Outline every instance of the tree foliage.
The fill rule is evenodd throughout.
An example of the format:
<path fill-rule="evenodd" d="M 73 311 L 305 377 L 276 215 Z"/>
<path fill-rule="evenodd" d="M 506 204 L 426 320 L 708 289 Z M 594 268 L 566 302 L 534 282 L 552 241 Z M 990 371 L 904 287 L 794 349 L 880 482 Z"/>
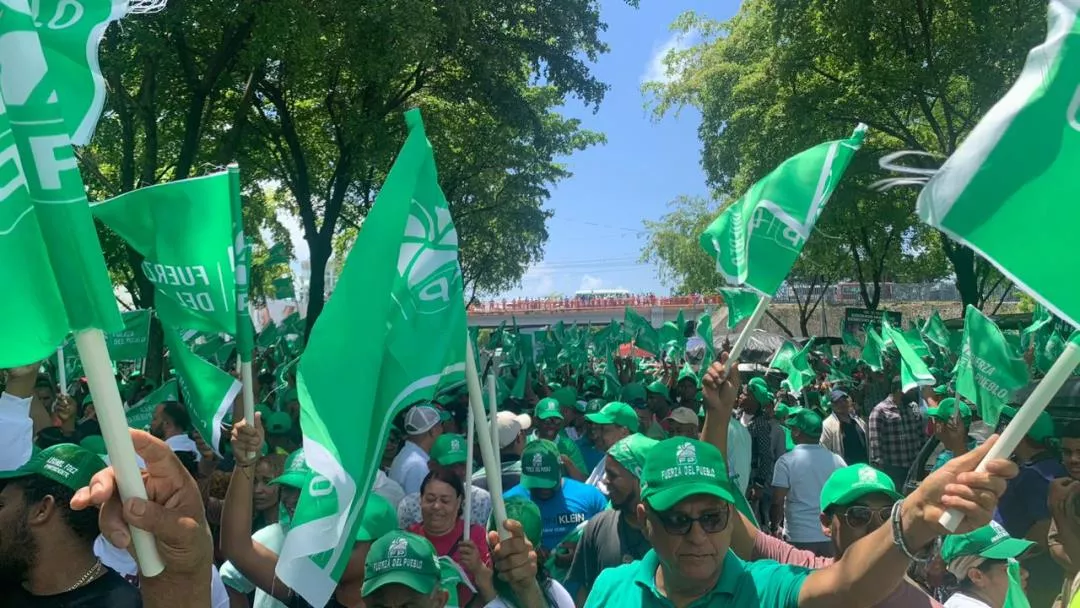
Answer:
<path fill-rule="evenodd" d="M 669 211 L 658 220 L 644 220 L 643 225 L 647 236 L 646 245 L 642 252 L 641 261 L 651 263 L 656 267 L 659 280 L 671 288 L 676 295 L 699 294 L 715 294 L 724 283 L 717 273 L 715 261 L 699 246 L 698 238 L 719 212 L 720 204 L 703 197 L 681 196 L 669 203 Z"/>
<path fill-rule="evenodd" d="M 731 21 L 722 24 L 687 13 L 673 27 L 702 36 L 701 45 L 668 56 L 667 65 L 678 77 L 668 84 L 648 84 L 658 116 L 688 105 L 702 111 L 703 163 L 711 186 L 722 196 L 735 197 L 784 158 L 822 141 L 844 137 L 859 121 L 870 126 L 871 135 L 820 220 L 819 229 L 849 253 L 848 277 L 860 282 L 867 307 L 878 302 L 875 286 L 894 277 L 908 280 L 938 278 L 951 270 L 964 303 L 982 305 L 995 281 L 979 280 L 993 273 L 973 252 L 922 226 L 912 214 L 916 191 L 899 189 L 882 195 L 867 186 L 883 176 L 875 160 L 890 151 L 917 149 L 945 159 L 982 116 L 1008 89 L 1028 52 L 1044 36 L 1046 2 L 1035 0 L 1001 3 L 972 0 L 836 0 L 748 0 Z"/>

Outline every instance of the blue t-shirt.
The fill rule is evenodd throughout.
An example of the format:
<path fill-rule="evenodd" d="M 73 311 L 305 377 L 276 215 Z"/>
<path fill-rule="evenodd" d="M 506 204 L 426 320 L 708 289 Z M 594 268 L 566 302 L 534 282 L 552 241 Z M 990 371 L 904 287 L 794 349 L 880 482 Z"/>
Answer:
<path fill-rule="evenodd" d="M 594 447 L 592 443 L 586 437 L 582 437 L 575 441 L 585 461 L 586 469 L 583 471 L 587 474 L 592 471 L 603 458 L 605 454 Z"/>
<path fill-rule="evenodd" d="M 565 477 L 562 482 L 562 487 L 549 500 L 539 500 L 532 495 L 529 490 L 519 485 L 504 493 L 504 498 L 520 497 L 534 502 L 539 508 L 541 515 L 543 528 L 541 545 L 544 550 L 553 550 L 567 534 L 571 532 L 577 525 L 586 521 L 606 508 L 607 500 L 597 488 Z"/>
<path fill-rule="evenodd" d="M 1053 456 L 1031 463 L 1020 465 L 1018 476 L 1008 481 L 1006 489 L 999 501 L 994 520 L 1001 524 L 1013 538 L 1024 538 L 1035 523 L 1050 518 L 1049 508 L 1047 503 L 1050 483 L 1055 479 L 1069 476 L 1063 465 Z"/>

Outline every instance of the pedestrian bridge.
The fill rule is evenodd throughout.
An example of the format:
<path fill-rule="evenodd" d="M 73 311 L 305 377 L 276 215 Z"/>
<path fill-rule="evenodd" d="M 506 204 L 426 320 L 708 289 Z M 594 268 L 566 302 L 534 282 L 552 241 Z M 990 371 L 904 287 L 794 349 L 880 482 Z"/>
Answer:
<path fill-rule="evenodd" d="M 671 297 L 643 296 L 632 296 L 628 298 L 566 299 L 520 299 L 482 302 L 468 307 L 468 325 L 478 327 L 497 327 L 503 323 L 510 327 L 516 321 L 519 328 L 538 328 L 556 324 L 560 321 L 567 325 L 606 325 L 613 319 L 623 322 L 627 306 L 651 322 L 654 327 L 660 327 L 666 322 L 676 320 L 681 309 L 686 320 L 695 320 L 703 313 L 716 311 L 712 319 L 713 324 L 726 323 L 727 313 L 722 297 L 694 295 Z"/>

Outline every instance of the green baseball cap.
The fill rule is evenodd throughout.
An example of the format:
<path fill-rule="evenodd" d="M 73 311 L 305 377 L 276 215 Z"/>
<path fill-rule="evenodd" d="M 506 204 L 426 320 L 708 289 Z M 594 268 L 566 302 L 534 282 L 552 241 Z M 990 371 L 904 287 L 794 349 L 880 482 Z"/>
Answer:
<path fill-rule="evenodd" d="M 577 400 L 577 396 L 576 391 L 571 387 L 565 386 L 551 392 L 550 398 L 555 400 L 561 407 L 574 407 Z"/>
<path fill-rule="evenodd" d="M 538 506 L 532 501 L 522 497 L 513 497 L 505 500 L 507 519 L 518 521 L 522 525 L 526 538 L 536 547 L 541 546 L 543 528 L 542 517 Z M 489 524 L 489 530 L 497 532 L 497 525 L 494 517 L 492 517 Z"/>
<path fill-rule="evenodd" d="M 398 529 L 397 510 L 386 498 L 374 493 L 369 493 L 361 517 L 361 523 L 357 531 L 355 541 L 360 542 L 371 542 Z"/>
<path fill-rule="evenodd" d="M 665 399 L 669 397 L 670 393 L 669 387 L 664 383 L 658 380 L 649 384 L 646 388 L 646 392 L 663 396 Z"/>
<path fill-rule="evenodd" d="M 429 541 L 421 536 L 403 531 L 394 531 L 381 537 L 371 545 L 366 559 L 362 596 L 366 598 L 379 589 L 390 584 L 398 584 L 403 585 L 423 595 L 430 595 L 439 584 L 441 579 L 441 572 L 435 549 Z"/>
<path fill-rule="evenodd" d="M 635 406 L 643 405 L 647 399 L 647 390 L 643 384 L 635 382 L 624 386 L 621 391 L 620 396 L 622 402 Z"/>
<path fill-rule="evenodd" d="M 959 409 L 960 417 L 966 422 L 970 422 L 972 418 L 972 411 L 967 405 L 952 398 L 946 398 L 941 401 L 937 407 L 927 409 L 927 413 L 928 417 L 943 421 L 951 420 L 957 409 Z"/>
<path fill-rule="evenodd" d="M 790 416 L 792 408 L 784 403 L 778 403 L 774 409 L 774 417 L 778 418 L 781 417 L 786 417 Z"/>
<path fill-rule="evenodd" d="M 449 421 L 452 417 L 450 412 L 444 408 L 440 406 L 436 406 L 435 408 L 439 415 L 440 422 L 444 422 Z"/>
<path fill-rule="evenodd" d="M 52 446 L 33 454 L 27 462 L 15 470 L 0 472 L 0 479 L 12 479 L 38 475 L 60 484 L 73 490 L 88 486 L 93 476 L 106 467 L 101 457 L 93 452 L 78 445 L 67 443 Z"/>
<path fill-rule="evenodd" d="M 442 466 L 449 466 L 467 462 L 467 439 L 461 435 L 444 433 L 438 437 L 432 446 L 430 453 L 430 458 Z"/>
<path fill-rule="evenodd" d="M 1057 437 L 1053 420 L 1049 413 L 1043 411 L 1037 417 L 1035 422 L 1029 430 L 1026 436 L 1030 439 L 1036 442 L 1043 443 L 1048 440 Z M 1018 408 L 1011 406 L 1004 406 L 1001 411 L 1001 415 L 1010 419 L 1015 418 L 1018 412 Z"/>
<path fill-rule="evenodd" d="M 847 505 L 866 495 L 877 493 L 885 494 L 894 500 L 899 500 L 903 497 L 896 491 L 895 484 L 888 475 L 866 464 L 856 464 L 836 470 L 832 473 L 822 488 L 820 499 L 821 512 L 826 512 L 832 505 Z"/>
<path fill-rule="evenodd" d="M 535 418 L 542 420 L 546 419 L 555 418 L 563 419 L 560 403 L 556 399 L 549 397 L 539 401 L 536 406 L 535 411 Z"/>
<path fill-rule="evenodd" d="M 79 445 L 83 448 L 100 456 L 107 454 L 107 448 L 104 440 L 101 435 L 89 435 L 81 440 Z"/>
<path fill-rule="evenodd" d="M 822 417 L 810 409 L 800 408 L 798 411 L 789 413 L 784 423 L 787 427 L 798 430 L 802 433 L 811 437 L 816 437 L 821 435 L 822 431 Z"/>
<path fill-rule="evenodd" d="M 655 511 L 667 511 L 686 498 L 696 495 L 713 496 L 734 504 L 734 492 L 728 479 L 724 455 L 712 444 L 684 438 L 672 438 L 657 443 L 650 450 L 641 474 L 641 498 Z"/>
<path fill-rule="evenodd" d="M 606 453 L 636 477 L 640 479 L 648 454 L 660 442 L 639 433 L 635 433 L 618 441 Z"/>
<path fill-rule="evenodd" d="M 621 402 L 612 402 L 605 405 L 599 412 L 586 414 L 586 419 L 596 424 L 605 425 L 614 425 L 624 427 L 635 433 L 639 431 L 639 420 L 637 414 L 629 404 Z"/>
<path fill-rule="evenodd" d="M 1024 539 L 1013 538 L 998 522 L 993 522 L 965 534 L 946 535 L 941 547 L 941 555 L 944 562 L 948 563 L 966 556 L 976 556 L 987 559 L 1005 560 L 1011 558 L 1018 558 L 1031 550 L 1037 543 Z"/>
<path fill-rule="evenodd" d="M 759 403 L 763 405 L 773 400 L 773 395 L 764 379 L 760 377 L 754 377 L 746 385 L 748 393 L 752 395 Z"/>
<path fill-rule="evenodd" d="M 267 434 L 273 435 L 289 433 L 292 429 L 292 420 L 290 415 L 285 412 L 273 412 L 262 421 Z"/>
<path fill-rule="evenodd" d="M 306 464 L 306 460 L 303 448 L 295 451 L 288 456 L 286 460 L 283 474 L 271 481 L 269 485 L 283 485 L 298 489 L 304 487 L 311 475 L 311 470 Z"/>
<path fill-rule="evenodd" d="M 551 441 L 542 439 L 537 439 L 528 443 L 522 452 L 521 463 L 522 470 L 520 484 L 527 489 L 552 489 L 558 487 L 561 481 L 561 464 L 560 453 L 555 443 Z"/>
<path fill-rule="evenodd" d="M 585 414 L 594 414 L 599 412 L 607 403 L 604 399 L 596 398 L 590 400 L 586 403 L 585 410 Z M 585 417 L 588 419 L 588 416 Z"/>
<path fill-rule="evenodd" d="M 946 384 L 942 384 L 933 388 L 933 393 L 940 396 L 949 394 L 949 389 Z"/>
<path fill-rule="evenodd" d="M 254 407 L 254 413 L 261 413 L 264 424 L 268 419 L 274 412 L 273 408 L 266 404 L 260 403 Z"/>
<path fill-rule="evenodd" d="M 700 385 L 700 380 L 698 376 L 688 364 L 685 363 L 678 376 L 677 382 L 681 382 L 684 380 L 689 379 L 695 383 L 695 387 Z"/>

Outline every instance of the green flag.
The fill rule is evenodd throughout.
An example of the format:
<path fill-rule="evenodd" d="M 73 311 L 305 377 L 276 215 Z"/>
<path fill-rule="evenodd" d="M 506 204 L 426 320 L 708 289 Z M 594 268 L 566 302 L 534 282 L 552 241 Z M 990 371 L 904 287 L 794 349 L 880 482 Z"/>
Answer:
<path fill-rule="evenodd" d="M 659 333 L 648 320 L 643 317 L 632 308 L 626 306 L 625 311 L 625 319 L 626 329 L 632 336 L 636 347 L 641 349 L 654 355 L 659 355 L 661 351 L 661 346 Z"/>
<path fill-rule="evenodd" d="M 235 334 L 237 321 L 233 244 L 234 240 L 230 180 L 227 171 L 205 176 L 155 185 L 130 192 L 91 206 L 94 215 L 119 235 L 145 258 L 142 264 L 143 273 L 155 285 L 155 303 L 160 320 L 169 327 Z"/>
<path fill-rule="evenodd" d="M 845 325 L 842 329 L 842 338 L 844 346 L 850 346 L 858 348 L 862 348 L 862 345 L 856 336 L 855 336 L 850 332 L 848 327 Z"/>
<path fill-rule="evenodd" d="M 790 342 L 785 342 L 774 354 L 768 367 L 777 369 L 787 374 L 787 380 L 792 392 L 799 393 L 812 381 L 815 375 L 809 361 L 809 355 L 813 342 L 812 338 L 802 349 Z"/>
<path fill-rule="evenodd" d="M 283 330 L 286 334 L 303 334 L 305 327 L 305 321 L 300 315 L 298 311 L 294 311 L 283 320 L 281 326 Z"/>
<path fill-rule="evenodd" d="M 884 344 L 882 339 L 873 327 L 867 325 L 865 333 L 866 339 L 860 357 L 870 368 L 872 371 L 879 372 L 883 369 L 883 363 L 882 352 Z"/>
<path fill-rule="evenodd" d="M 1014 558 L 1008 558 L 1007 572 L 1008 580 L 1008 586 L 1004 603 L 1002 608 L 1030 608 L 1030 604 L 1025 592 L 1023 578 L 1020 571 L 1020 563 Z"/>
<path fill-rule="evenodd" d="M 931 353 L 928 346 L 924 341 L 921 333 L 918 329 L 913 327 L 901 332 L 909 346 L 910 346 L 918 357 L 930 357 Z"/>
<path fill-rule="evenodd" d="M 715 348 L 713 340 L 713 330 L 711 317 L 707 312 L 698 318 L 696 332 L 704 343 L 705 349 L 705 356 L 703 360 L 703 369 L 713 362 L 716 358 Z"/>
<path fill-rule="evenodd" d="M 728 309 L 727 326 L 729 330 L 734 330 L 740 322 L 751 317 L 761 298 L 754 292 L 749 290 L 737 289 L 719 289 L 720 292 Z"/>
<path fill-rule="evenodd" d="M 1053 321 L 1053 317 L 1046 308 L 1037 303 L 1032 315 L 1032 323 L 1021 331 L 1021 351 L 1026 352 L 1030 347 L 1033 340 L 1037 348 L 1040 343 L 1044 343 L 1046 339 L 1052 331 Z"/>
<path fill-rule="evenodd" d="M 228 169 L 233 235 L 234 271 L 236 303 L 236 343 L 234 347 L 238 350 L 241 363 L 252 363 L 254 345 L 254 330 L 248 306 L 249 280 L 252 247 L 245 237 L 243 228 L 241 187 L 238 167 L 232 164 Z M 219 361 L 225 361 L 231 353 L 223 358 L 219 352 Z"/>
<path fill-rule="evenodd" d="M 328 602 L 349 559 L 363 505 L 374 480 L 393 417 L 407 405 L 433 397 L 436 386 L 442 376 L 464 370 L 467 327 L 456 233 L 444 195 L 439 188 L 434 158 L 417 109 L 405 113 L 410 132 L 347 258 L 334 293 L 314 325 L 299 364 L 298 383 L 305 454 L 316 479 L 303 490 L 278 561 L 277 576 L 314 607 Z M 356 389 L 350 399 L 341 399 L 342 378 L 348 378 Z"/>
<path fill-rule="evenodd" d="M 950 349 L 951 338 L 949 331 L 938 313 L 935 309 L 921 329 L 921 333 L 926 339 L 944 349 Z"/>
<path fill-rule="evenodd" d="M 278 265 L 286 265 L 290 263 L 290 258 L 285 246 L 284 243 L 277 243 L 270 247 L 267 258 L 263 265 L 269 266 Z"/>
<path fill-rule="evenodd" d="M 0 306 L 4 342 L 0 350 L 0 368 L 15 367 L 44 359 L 58 348 L 68 331 L 95 328 L 120 332 L 122 324 L 71 143 L 78 132 L 74 126 L 80 106 L 84 115 L 96 121 L 100 105 L 94 113 L 75 83 L 93 75 L 62 67 L 54 49 L 59 37 L 40 37 L 27 0 L 9 0 L 0 11 L 0 29 L 7 43 L 0 47 L 4 86 L 0 98 L 0 166 L 3 170 L 0 184 L 0 259 L 6 260 L 4 282 L 9 295 Z M 71 31 L 54 35 L 79 37 L 91 20 L 100 16 L 100 6 L 87 7 L 81 14 L 77 10 L 65 18 L 72 21 Z M 81 47 L 86 70 L 96 62 L 96 46 L 84 37 Z M 54 18 L 56 2 L 43 2 L 35 7 L 50 20 Z M 105 24 L 110 13 L 101 18 Z"/>
<path fill-rule="evenodd" d="M 910 344 L 906 335 L 900 331 L 890 326 L 887 321 L 883 321 L 882 330 L 884 338 L 892 343 L 899 353 L 901 360 L 901 390 L 908 391 L 918 386 L 933 385 L 937 382 L 925 362 L 921 358 L 914 347 Z"/>
<path fill-rule="evenodd" d="M 1049 335 L 1045 341 L 1036 348 L 1034 364 L 1036 369 L 1043 374 L 1047 373 L 1051 367 L 1064 350 L 1065 346 L 1065 341 L 1059 332 L 1055 328 Z"/>
<path fill-rule="evenodd" d="M 268 348 L 272 346 L 280 339 L 281 335 L 279 328 L 271 321 L 258 335 L 256 339 L 257 345 L 262 348 Z"/>
<path fill-rule="evenodd" d="M 1080 184 L 1075 175 L 1080 162 L 1080 114 L 1076 103 L 1077 75 L 1080 70 L 1080 5 L 1074 2 L 1050 2 L 1047 40 L 1030 52 L 1022 72 L 1009 92 L 985 115 L 922 190 L 916 207 L 920 219 L 973 249 L 996 266 L 1007 277 L 1075 327 L 1080 327 L 1080 292 L 1072 281 L 1061 279 L 1080 275 L 1080 256 L 1075 255 L 1075 228 L 1080 225 L 1080 205 L 1073 204 L 1080 195 Z"/>
<path fill-rule="evenodd" d="M 272 282 L 275 298 L 280 300 L 289 299 L 295 299 L 294 285 L 291 277 L 283 277 L 272 280 Z"/>
<path fill-rule="evenodd" d="M 113 361 L 132 361 L 146 358 L 149 339 L 149 328 L 151 317 L 151 310 L 136 310 L 122 313 L 124 329 L 118 332 L 111 332 L 105 335 L 110 357 Z"/>
<path fill-rule="evenodd" d="M 137 403 L 131 406 L 126 412 L 127 423 L 130 428 L 144 430 L 148 430 L 157 406 L 166 401 L 177 401 L 179 395 L 176 379 L 170 379 Z"/>
<path fill-rule="evenodd" d="M 956 392 L 976 405 L 981 418 L 992 427 L 997 424 L 1002 407 L 1009 403 L 1012 393 L 1028 384 L 1028 371 L 1025 362 L 1015 354 L 997 325 L 973 306 L 969 305 L 965 311 L 963 340 L 959 351 L 960 355 L 954 370 Z"/>
<path fill-rule="evenodd" d="M 791 157 L 751 187 L 743 197 L 728 206 L 700 237 L 700 244 L 717 263 L 717 270 L 729 284 L 745 286 L 771 298 L 786 278 L 827 201 L 833 192 L 855 153 L 862 145 L 866 127 L 860 124 L 849 139 L 825 142 Z"/>
<path fill-rule="evenodd" d="M 183 395 L 186 408 L 196 429 L 205 441 L 217 452 L 220 448 L 222 422 L 231 410 L 234 401 L 241 388 L 240 382 L 211 363 L 194 354 L 171 327 L 164 328 L 165 342 L 169 350 L 169 360 L 176 370 L 179 388 Z"/>

